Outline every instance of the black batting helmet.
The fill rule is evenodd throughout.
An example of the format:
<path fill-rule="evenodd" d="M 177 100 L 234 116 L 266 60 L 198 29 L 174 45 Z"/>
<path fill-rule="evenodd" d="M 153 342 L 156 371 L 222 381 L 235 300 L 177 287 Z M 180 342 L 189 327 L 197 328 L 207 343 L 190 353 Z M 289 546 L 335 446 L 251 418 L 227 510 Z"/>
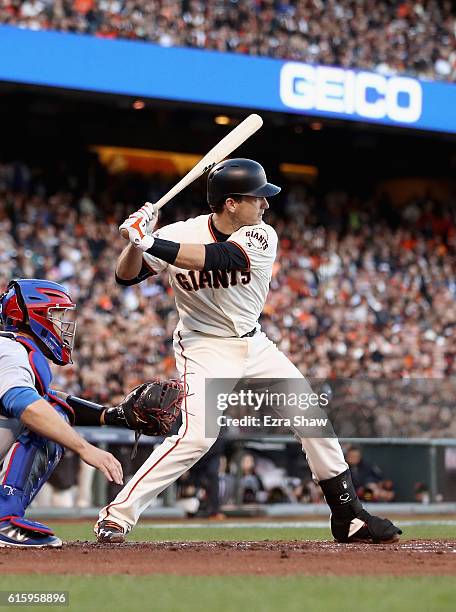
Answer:
<path fill-rule="evenodd" d="M 267 181 L 266 174 L 263 167 L 255 161 L 243 158 L 227 159 L 219 163 L 210 171 L 207 181 L 207 198 L 208 204 L 214 206 L 220 203 L 226 197 L 230 195 L 247 195 L 259 197 L 270 197 L 279 193 L 281 188 Z"/>

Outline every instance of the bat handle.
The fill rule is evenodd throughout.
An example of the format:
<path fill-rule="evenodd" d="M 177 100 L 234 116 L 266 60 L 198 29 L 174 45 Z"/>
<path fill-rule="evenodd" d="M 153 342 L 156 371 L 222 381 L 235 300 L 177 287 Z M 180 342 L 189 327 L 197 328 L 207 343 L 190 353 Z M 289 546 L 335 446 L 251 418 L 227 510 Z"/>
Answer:
<path fill-rule="evenodd" d="M 129 236 L 128 232 L 124 227 L 120 232 L 121 236 L 126 239 L 129 240 Z M 137 236 L 134 240 L 134 244 L 137 245 L 141 244 L 140 243 L 140 240 Z M 133 242 L 132 243 L 133 245 Z"/>

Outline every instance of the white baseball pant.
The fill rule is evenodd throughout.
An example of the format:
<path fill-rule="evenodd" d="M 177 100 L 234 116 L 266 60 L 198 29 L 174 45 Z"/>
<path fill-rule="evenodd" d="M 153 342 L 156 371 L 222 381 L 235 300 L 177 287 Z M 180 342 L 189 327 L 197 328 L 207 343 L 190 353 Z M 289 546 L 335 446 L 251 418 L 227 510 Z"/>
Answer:
<path fill-rule="evenodd" d="M 259 330 L 254 336 L 245 338 L 224 338 L 212 336 L 180 328 L 174 333 L 174 346 L 177 368 L 188 390 L 182 413 L 182 424 L 177 434 L 167 438 L 158 446 L 111 503 L 100 511 L 98 520 L 113 520 L 127 530 L 136 524 L 140 515 L 153 499 L 191 467 L 209 450 L 217 438 L 205 438 L 205 378 L 303 378 L 302 374 L 265 334 Z M 336 438 L 302 438 L 301 443 L 314 477 L 317 481 L 331 478 L 345 471 L 347 467 L 340 444 Z"/>

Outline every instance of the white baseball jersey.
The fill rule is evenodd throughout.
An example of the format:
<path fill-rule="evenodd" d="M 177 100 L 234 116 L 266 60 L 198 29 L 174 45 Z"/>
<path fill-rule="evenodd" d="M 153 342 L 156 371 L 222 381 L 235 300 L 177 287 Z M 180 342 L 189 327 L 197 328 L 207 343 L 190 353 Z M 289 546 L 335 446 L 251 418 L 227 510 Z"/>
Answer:
<path fill-rule="evenodd" d="M 154 272 L 158 273 L 168 269 L 171 285 L 174 291 L 177 308 L 183 328 L 221 337 L 239 337 L 251 331 L 256 325 L 265 303 L 272 274 L 272 268 L 276 255 L 278 239 L 273 227 L 262 222 L 258 225 L 244 226 L 232 234 L 227 240 L 238 245 L 243 251 L 249 262 L 249 269 L 244 271 L 188 271 L 169 264 L 146 253 L 143 256 L 144 261 Z M 155 232 L 154 236 L 180 243 L 195 244 L 209 244 L 217 241 L 211 227 L 211 214 L 168 225 Z"/>

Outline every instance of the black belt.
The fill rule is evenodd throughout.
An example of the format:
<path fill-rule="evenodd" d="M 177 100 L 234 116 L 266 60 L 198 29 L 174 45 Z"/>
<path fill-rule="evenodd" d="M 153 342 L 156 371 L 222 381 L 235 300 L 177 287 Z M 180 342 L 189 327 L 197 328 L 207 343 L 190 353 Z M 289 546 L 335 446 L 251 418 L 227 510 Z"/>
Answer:
<path fill-rule="evenodd" d="M 245 338 L 254 336 L 257 330 L 257 328 L 255 327 L 249 332 L 248 332 L 241 336 L 241 338 Z"/>

